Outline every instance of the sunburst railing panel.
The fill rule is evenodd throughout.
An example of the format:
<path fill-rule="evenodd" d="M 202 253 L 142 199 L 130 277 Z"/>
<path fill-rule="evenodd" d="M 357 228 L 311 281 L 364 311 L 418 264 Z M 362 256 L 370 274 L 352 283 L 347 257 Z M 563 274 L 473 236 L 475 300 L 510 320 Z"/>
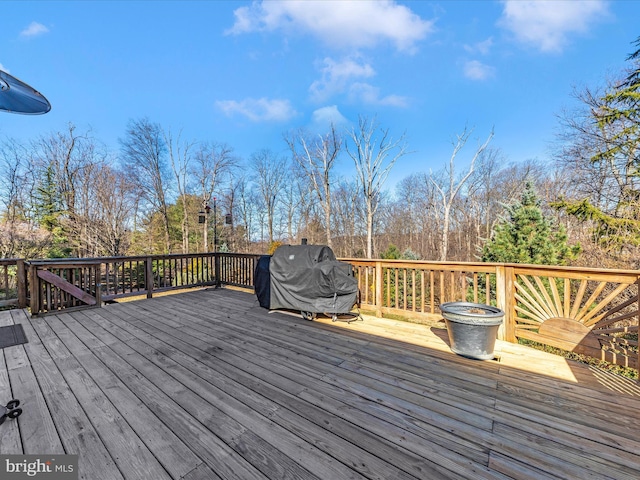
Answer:
<path fill-rule="evenodd" d="M 603 274 L 593 278 L 568 278 L 566 274 L 549 271 L 535 271 L 529 268 L 516 269 L 514 271 L 514 301 L 513 306 L 516 336 L 632 368 L 638 368 L 639 281 L 637 274 L 612 274 L 607 278 Z"/>

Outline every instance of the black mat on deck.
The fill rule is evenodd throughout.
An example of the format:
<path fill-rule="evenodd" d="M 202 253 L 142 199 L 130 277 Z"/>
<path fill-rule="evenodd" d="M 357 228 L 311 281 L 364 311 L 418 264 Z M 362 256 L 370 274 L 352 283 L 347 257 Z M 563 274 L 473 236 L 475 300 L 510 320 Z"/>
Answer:
<path fill-rule="evenodd" d="M 17 325 L 6 326 L 0 327 L 0 349 L 12 346 L 23 344 L 28 342 L 23 328 L 21 324 L 15 324 Z"/>

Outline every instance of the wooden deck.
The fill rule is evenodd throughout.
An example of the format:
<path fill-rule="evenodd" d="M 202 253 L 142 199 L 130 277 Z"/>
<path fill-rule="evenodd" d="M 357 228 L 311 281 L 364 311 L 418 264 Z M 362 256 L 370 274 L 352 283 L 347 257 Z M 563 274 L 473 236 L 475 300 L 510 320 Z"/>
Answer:
<path fill-rule="evenodd" d="M 367 317 L 364 322 L 305 321 L 296 316 L 262 310 L 252 294 L 224 289 L 193 292 L 31 319 L 23 310 L 0 312 L 0 325 L 22 323 L 30 343 L 3 349 L 0 355 L 0 404 L 14 397 L 21 399 L 24 415 L 0 426 L 0 453 L 50 454 L 79 453 L 80 479 L 336 479 L 350 478 L 393 479 L 482 478 L 640 479 L 640 391 L 637 384 L 529 348 L 498 342 L 495 361 L 473 361 L 450 353 L 445 330 Z"/>

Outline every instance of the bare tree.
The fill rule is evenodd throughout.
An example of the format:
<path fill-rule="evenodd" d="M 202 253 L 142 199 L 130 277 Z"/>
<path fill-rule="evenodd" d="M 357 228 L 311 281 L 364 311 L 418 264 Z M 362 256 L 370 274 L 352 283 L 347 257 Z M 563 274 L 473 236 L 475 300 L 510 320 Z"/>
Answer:
<path fill-rule="evenodd" d="M 222 226 L 222 231 L 228 247 L 230 251 L 235 252 L 239 251 L 238 247 L 242 245 L 243 236 L 245 229 L 243 225 L 238 225 L 237 218 L 239 198 L 239 194 L 241 186 L 237 178 L 233 174 L 226 176 L 226 186 L 222 192 L 222 202 L 228 213 L 225 216 L 225 220 Z M 231 216 L 227 220 L 227 215 Z"/>
<path fill-rule="evenodd" d="M 453 151 L 449 161 L 449 165 L 446 169 L 446 178 L 445 182 L 437 182 L 432 175 L 428 178 L 440 194 L 442 210 L 442 226 L 440 246 L 440 261 L 446 261 L 448 252 L 449 242 L 449 232 L 451 217 L 451 211 L 455 201 L 462 187 L 473 174 L 476 160 L 482 153 L 486 149 L 494 134 L 492 130 L 485 142 L 478 147 L 470 163 L 469 168 L 465 175 L 458 179 L 456 184 L 455 164 L 456 156 L 460 152 L 467 142 L 471 133 L 465 128 L 462 134 L 457 136 L 457 140 L 453 144 Z"/>
<path fill-rule="evenodd" d="M 342 149 L 342 139 L 332 123 L 330 130 L 327 134 L 311 138 L 302 131 L 288 136 L 286 140 L 292 152 L 293 159 L 298 163 L 309 180 L 323 210 L 326 235 L 326 242 L 327 246 L 332 246 L 331 207 L 331 172 Z"/>
<path fill-rule="evenodd" d="M 191 159 L 191 151 L 195 142 L 182 141 L 180 132 L 174 141 L 171 131 L 166 131 L 164 137 L 164 141 L 167 146 L 170 162 L 175 178 L 179 201 L 181 202 L 183 218 L 181 223 L 182 239 L 182 253 L 189 253 L 189 213 L 187 197 L 189 186 L 189 171 Z"/>
<path fill-rule="evenodd" d="M 18 250 L 16 231 L 18 223 L 21 223 L 20 212 L 23 208 L 20 196 L 24 188 L 26 179 L 24 173 L 26 152 L 24 147 L 16 141 L 12 140 L 6 140 L 0 146 L 0 170 L 3 180 L 0 184 L 0 197 L 4 207 L 3 217 L 4 225 L 4 232 L 2 244 L 2 257 L 13 257 Z"/>
<path fill-rule="evenodd" d="M 348 182 L 341 181 L 334 190 L 334 207 L 335 237 L 334 246 L 337 256 L 358 257 L 362 257 L 366 249 L 366 233 L 364 200 L 359 193 L 359 185 L 355 182 Z"/>
<path fill-rule="evenodd" d="M 167 197 L 168 175 L 166 162 L 167 148 L 162 129 L 159 124 L 150 122 L 147 118 L 132 120 L 128 123 L 125 138 L 120 140 L 122 157 L 125 165 L 126 171 L 138 186 L 142 195 L 153 209 L 159 212 L 162 220 L 165 246 L 165 252 L 171 253 L 170 226 Z"/>
<path fill-rule="evenodd" d="M 76 206 L 78 191 L 81 187 L 81 180 L 84 176 L 84 170 L 105 160 L 105 154 L 99 151 L 97 142 L 88 132 L 81 134 L 77 133 L 75 125 L 69 123 L 66 131 L 54 133 L 47 137 L 41 137 L 36 143 L 37 155 L 40 156 L 40 168 L 50 166 L 53 170 L 58 191 L 65 211 L 72 223 L 76 214 Z"/>
<path fill-rule="evenodd" d="M 364 198 L 366 209 L 367 241 L 367 258 L 372 258 L 373 252 L 373 232 L 375 216 L 379 204 L 381 191 L 390 171 L 400 157 L 406 154 L 406 146 L 403 134 L 399 139 L 394 141 L 389 135 L 389 129 L 378 129 L 378 123 L 375 117 L 371 119 L 360 116 L 358 128 L 351 129 L 350 136 L 353 146 L 346 145 L 346 151 L 353 160 L 356 168 L 358 181 Z"/>
<path fill-rule="evenodd" d="M 241 221 L 245 228 L 245 251 L 249 251 L 252 239 L 256 233 L 256 219 L 258 216 L 259 205 L 261 201 L 260 195 L 252 187 L 247 176 L 243 175 L 236 180 L 236 203 L 239 214 L 241 218 Z"/>
<path fill-rule="evenodd" d="M 392 243 L 402 249 L 409 248 L 422 257 L 421 238 L 423 232 L 429 232 L 428 228 L 424 229 L 424 219 L 430 208 L 432 208 L 429 195 L 425 193 L 423 173 L 413 173 L 399 182 L 395 190 L 394 201 L 387 210 L 387 217 L 385 221 L 385 229 L 388 239 L 388 243 Z"/>
<path fill-rule="evenodd" d="M 226 144 L 210 143 L 205 143 L 200 145 L 195 154 L 192 173 L 199 187 L 202 203 L 201 208 L 205 209 L 211 205 L 215 190 L 217 190 L 223 176 L 231 174 L 233 169 L 237 164 L 237 160 L 233 155 L 233 149 Z M 208 241 L 209 218 L 205 214 L 205 219 L 203 227 L 203 241 L 204 251 L 208 251 L 209 239 Z"/>
<path fill-rule="evenodd" d="M 297 164 L 291 164 L 289 167 L 289 181 L 284 182 L 281 196 L 282 218 L 285 223 L 284 227 L 286 231 L 288 242 L 294 243 L 295 238 L 298 234 L 302 225 L 309 219 L 305 217 L 305 207 L 309 204 L 308 197 L 310 196 L 312 188 L 309 184 L 309 179 L 301 171 Z"/>
<path fill-rule="evenodd" d="M 84 247 L 82 211 L 91 200 L 86 198 L 88 171 L 106 161 L 106 150 L 91 136 L 90 132 L 78 133 L 74 124 L 68 124 L 67 129 L 47 136 L 42 136 L 32 142 L 28 152 L 25 152 L 30 164 L 31 188 L 29 201 L 33 210 L 34 218 L 42 226 L 54 234 L 58 248 L 46 254 L 57 256 L 66 256 L 70 254 L 77 256 L 84 256 L 88 253 Z"/>
<path fill-rule="evenodd" d="M 125 254 L 128 248 L 129 234 L 135 201 L 136 188 L 127 175 L 106 164 L 98 164 L 88 171 L 82 194 L 82 207 L 78 214 L 79 237 L 82 241 L 81 248 L 90 256 L 116 256 Z"/>
<path fill-rule="evenodd" d="M 255 172 L 254 179 L 264 203 L 266 216 L 269 243 L 274 242 L 274 226 L 276 206 L 288 171 L 285 158 L 279 157 L 268 149 L 264 149 L 253 154 L 250 160 L 252 167 Z"/>

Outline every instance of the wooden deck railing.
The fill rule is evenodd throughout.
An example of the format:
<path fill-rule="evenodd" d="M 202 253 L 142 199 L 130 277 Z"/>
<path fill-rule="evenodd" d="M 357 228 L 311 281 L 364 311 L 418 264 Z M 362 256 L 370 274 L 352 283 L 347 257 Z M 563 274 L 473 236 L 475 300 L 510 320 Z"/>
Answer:
<path fill-rule="evenodd" d="M 0 307 L 14 306 L 26 306 L 26 283 L 24 261 L 23 259 L 0 259 Z"/>
<path fill-rule="evenodd" d="M 23 288 L 24 294 L 21 301 L 16 293 L 8 302 L 23 307 L 29 306 L 34 316 L 63 310 L 98 306 L 102 303 L 126 297 L 144 295 L 150 298 L 156 293 L 169 290 L 203 286 L 235 285 L 249 287 L 253 285 L 253 274 L 258 255 L 200 253 L 126 257 L 109 257 L 85 259 L 34 260 L 23 262 L 21 269 L 16 262 L 14 267 L 28 279 Z"/>
<path fill-rule="evenodd" d="M 217 254 L 219 270 L 216 277 L 220 279 L 220 285 L 229 285 L 254 289 L 254 274 L 257 262 L 261 255 L 251 254 L 219 253 Z"/>
<path fill-rule="evenodd" d="M 498 337 L 514 343 L 522 338 L 595 357 L 617 364 L 638 369 L 638 343 L 640 271 L 509 264 L 343 259 L 353 265 L 359 286 L 362 307 L 373 311 L 379 316 L 395 314 L 440 320 L 439 303 L 451 301 L 468 301 L 495 305 L 505 311 L 505 320 Z M 32 314 L 37 315 L 75 308 L 98 306 L 103 302 L 134 295 L 152 296 L 159 291 L 209 285 L 230 285 L 253 288 L 253 275 L 259 255 L 224 253 L 207 253 L 85 259 L 34 260 L 0 259 L 0 305 L 30 306 Z"/>
<path fill-rule="evenodd" d="M 441 318 L 438 306 L 442 302 L 465 301 L 495 305 L 505 311 L 505 320 L 499 332 L 499 338 L 512 342 L 522 338 L 597 358 L 616 364 L 638 369 L 638 343 L 640 271 L 511 264 L 423 262 L 417 261 L 343 259 L 353 264 L 358 280 L 363 307 L 375 311 L 377 316 L 397 314 L 436 319 Z"/>

